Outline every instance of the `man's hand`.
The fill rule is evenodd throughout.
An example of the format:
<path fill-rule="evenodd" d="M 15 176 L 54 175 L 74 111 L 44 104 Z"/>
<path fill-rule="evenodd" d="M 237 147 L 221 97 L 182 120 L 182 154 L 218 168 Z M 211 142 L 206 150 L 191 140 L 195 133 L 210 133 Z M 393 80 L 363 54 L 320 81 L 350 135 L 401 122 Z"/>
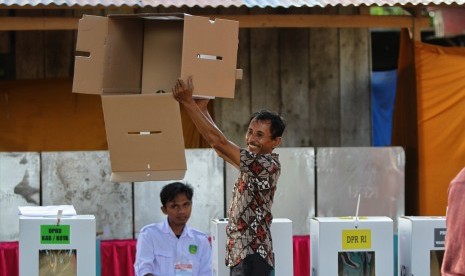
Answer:
<path fill-rule="evenodd" d="M 194 89 L 192 78 L 192 76 L 189 76 L 187 80 L 187 85 L 182 79 L 178 79 L 175 84 L 174 88 L 172 90 L 174 98 L 179 102 L 183 104 L 187 104 L 191 102 L 193 102 L 193 97 L 192 97 Z"/>

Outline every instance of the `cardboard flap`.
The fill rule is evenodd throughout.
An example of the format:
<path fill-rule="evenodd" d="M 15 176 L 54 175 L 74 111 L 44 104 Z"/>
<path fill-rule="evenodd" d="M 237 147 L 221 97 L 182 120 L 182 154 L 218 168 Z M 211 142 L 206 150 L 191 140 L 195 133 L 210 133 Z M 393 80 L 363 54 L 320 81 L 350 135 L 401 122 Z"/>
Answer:
<path fill-rule="evenodd" d="M 140 82 L 142 66 L 143 28 L 143 20 L 137 18 L 127 17 L 128 18 L 110 18 L 108 24 L 108 33 L 106 41 L 106 46 L 103 88 L 102 94 L 118 93 L 129 94 L 139 94 L 141 89 Z"/>
<path fill-rule="evenodd" d="M 105 45 L 108 26 L 108 18 L 99 16 L 84 15 L 79 21 L 78 28 L 74 75 L 72 92 L 76 93 L 95 94 L 101 94 L 103 79 L 105 51 Z"/>
<path fill-rule="evenodd" d="M 142 82 L 142 93 L 155 93 L 158 91 L 171 92 L 176 80 L 180 77 L 181 65 L 181 57 L 183 38 L 183 21 L 179 20 L 175 21 L 163 20 L 145 20 L 144 29 L 144 44 L 143 59 Z"/>
<path fill-rule="evenodd" d="M 180 111 L 179 104 L 173 97 L 171 93 L 161 94 L 119 95 L 102 95 L 102 101 L 106 132 L 112 170 L 113 174 L 124 173 L 128 175 L 134 175 L 138 177 L 142 174 L 146 174 L 152 180 L 178 179 L 180 170 L 186 171 L 186 163 Z M 167 172 L 158 174 L 162 179 L 155 179 L 158 175 L 154 172 Z M 140 181 L 140 179 L 133 179 L 129 181 Z"/>
<path fill-rule="evenodd" d="M 194 16 L 186 15 L 184 19 L 184 27 L 181 77 L 185 80 L 188 76 L 192 75 L 194 79 L 195 95 L 199 96 L 230 98 L 234 98 L 238 44 L 239 22 L 231 20 L 217 19 L 213 21 L 206 17 Z"/>

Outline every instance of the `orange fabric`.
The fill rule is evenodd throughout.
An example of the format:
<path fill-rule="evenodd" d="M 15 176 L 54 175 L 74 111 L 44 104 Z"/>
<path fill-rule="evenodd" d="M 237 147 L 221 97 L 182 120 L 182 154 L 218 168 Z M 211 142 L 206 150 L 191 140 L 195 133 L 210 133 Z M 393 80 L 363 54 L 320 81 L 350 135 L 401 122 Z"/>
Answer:
<path fill-rule="evenodd" d="M 415 74 L 413 41 L 410 37 L 407 29 L 401 29 L 400 46 L 398 62 L 398 77 L 395 102 L 395 106 L 393 114 L 392 146 L 403 146 L 406 155 L 405 178 L 405 199 L 406 197 L 405 207 L 406 215 L 414 215 L 418 214 L 418 144 L 417 121 L 417 101 L 415 81 Z"/>
<path fill-rule="evenodd" d="M 415 42 L 415 61 L 418 109 L 417 113 L 418 119 L 419 176 L 419 215 L 445 215 L 447 202 L 447 191 L 449 183 L 465 164 L 465 48 L 459 48 L 441 47 Z"/>

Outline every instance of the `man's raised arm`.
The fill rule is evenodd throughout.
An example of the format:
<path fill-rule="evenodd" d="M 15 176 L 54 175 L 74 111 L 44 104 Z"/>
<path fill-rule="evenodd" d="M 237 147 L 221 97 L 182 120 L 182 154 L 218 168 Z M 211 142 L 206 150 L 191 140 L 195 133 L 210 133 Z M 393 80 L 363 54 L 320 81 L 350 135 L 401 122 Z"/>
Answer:
<path fill-rule="evenodd" d="M 197 104 L 193 97 L 194 88 L 192 78 L 188 76 L 187 83 L 180 79 L 177 80 L 173 90 L 173 95 L 176 100 L 183 105 L 199 132 L 207 142 L 218 154 L 223 159 L 236 167 L 239 167 L 240 159 L 240 150 L 238 146 L 227 139 L 211 118 L 206 107 L 206 102 L 199 99 Z"/>

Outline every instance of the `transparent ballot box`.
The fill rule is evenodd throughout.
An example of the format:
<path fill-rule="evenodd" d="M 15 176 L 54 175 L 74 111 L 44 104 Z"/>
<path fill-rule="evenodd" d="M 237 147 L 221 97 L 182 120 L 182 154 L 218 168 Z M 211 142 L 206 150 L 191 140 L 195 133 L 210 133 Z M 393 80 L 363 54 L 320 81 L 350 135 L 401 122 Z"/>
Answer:
<path fill-rule="evenodd" d="M 399 218 L 398 241 L 399 258 L 398 265 L 399 275 L 420 275 L 441 276 L 441 267 L 443 259 L 445 247 L 446 225 L 446 221 L 445 217 L 411 216 L 404 216 Z"/>
<path fill-rule="evenodd" d="M 392 276 L 394 272 L 393 257 L 394 259 L 393 240 L 393 222 L 392 218 L 380 216 L 381 217 L 316 217 L 311 220 L 311 232 L 310 236 L 311 244 L 310 263 L 312 276 L 325 276 L 333 275 L 344 276 L 348 275 L 379 276 Z"/>
<path fill-rule="evenodd" d="M 278 276 L 283 275 L 293 275 L 293 256 L 292 221 L 285 218 L 273 218 L 271 226 L 271 234 L 273 238 L 273 250 L 275 258 L 275 262 L 274 275 Z M 226 244 L 226 227 L 228 222 L 227 219 L 213 219 L 211 223 L 212 261 L 213 276 L 220 276 L 229 275 L 229 267 L 225 266 Z"/>
<path fill-rule="evenodd" d="M 55 217 L 29 216 L 20 215 L 19 220 L 19 276 L 26 276 L 34 275 L 45 276 L 96 276 L 96 234 L 95 217 L 92 215 L 81 215 L 61 217 L 59 220 Z"/>

